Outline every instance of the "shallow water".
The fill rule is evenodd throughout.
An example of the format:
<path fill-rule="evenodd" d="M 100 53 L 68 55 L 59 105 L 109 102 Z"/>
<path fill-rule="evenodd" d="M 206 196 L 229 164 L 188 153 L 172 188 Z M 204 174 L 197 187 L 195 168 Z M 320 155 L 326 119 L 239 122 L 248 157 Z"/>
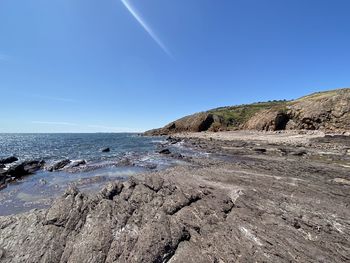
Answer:
<path fill-rule="evenodd" d="M 14 155 L 19 158 L 18 164 L 24 160 L 43 159 L 49 164 L 66 158 L 72 160 L 83 159 L 88 162 L 81 171 L 72 173 L 65 171 L 55 172 L 41 171 L 33 175 L 27 176 L 16 182 L 11 183 L 4 189 L 0 191 L 0 215 L 5 215 L 28 211 L 34 208 L 43 208 L 49 206 L 53 200 L 62 194 L 70 184 L 85 192 L 95 192 L 101 189 L 108 181 L 119 180 L 125 180 L 132 175 L 150 172 L 149 166 L 163 169 L 174 164 L 175 161 L 155 153 L 160 143 L 164 143 L 164 138 L 141 137 L 134 134 L 95 134 L 0 134 L 0 158 Z M 123 158 L 128 158 L 134 165 L 120 168 L 115 165 Z M 107 153 L 100 152 L 103 147 L 108 147 L 112 150 Z"/>
<path fill-rule="evenodd" d="M 88 172 L 73 173 L 61 172 L 53 172 L 42 171 L 33 175 L 26 177 L 15 183 L 10 184 L 0 192 L 0 216 L 18 213 L 28 211 L 35 208 L 44 208 L 49 206 L 55 198 L 59 197 L 68 187 L 70 184 L 77 187 L 84 192 L 95 192 L 100 190 L 104 184 L 110 181 L 120 180 L 122 181 L 126 180 L 129 176 L 141 173 L 146 173 L 150 170 L 140 167 L 107 167 Z"/>
<path fill-rule="evenodd" d="M 118 180 L 124 181 L 133 175 L 164 169 L 176 165 L 188 165 L 185 161 L 174 159 L 167 155 L 158 154 L 159 148 L 168 147 L 172 153 L 179 153 L 185 156 L 207 155 L 186 147 L 181 142 L 174 145 L 167 145 L 164 137 L 142 137 L 135 134 L 0 134 L 0 157 L 14 155 L 19 158 L 18 164 L 24 160 L 43 159 L 48 164 L 67 158 L 71 160 L 84 159 L 88 163 L 77 170 L 68 169 L 57 172 L 50 172 L 43 170 L 33 175 L 25 177 L 18 181 L 8 184 L 6 188 L 0 191 L 0 216 L 25 212 L 35 208 L 44 208 L 50 206 L 53 200 L 60 196 L 71 185 L 75 186 L 84 192 L 91 193 L 99 191 L 107 182 Z M 129 160 L 132 165 L 120 167 L 117 162 L 125 158 Z M 108 147 L 112 150 L 107 153 L 100 152 L 103 147 Z"/>

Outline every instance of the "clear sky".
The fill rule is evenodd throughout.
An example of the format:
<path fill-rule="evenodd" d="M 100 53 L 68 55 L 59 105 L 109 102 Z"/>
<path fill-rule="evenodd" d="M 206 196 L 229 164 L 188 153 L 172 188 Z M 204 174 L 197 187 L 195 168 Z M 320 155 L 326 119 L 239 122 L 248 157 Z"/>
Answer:
<path fill-rule="evenodd" d="M 350 86 L 350 0 L 152 0 L 0 0 L 0 132 L 59 132 L 140 131 L 161 126 L 182 116 L 216 107 L 276 99 L 293 99 L 312 92 Z"/>

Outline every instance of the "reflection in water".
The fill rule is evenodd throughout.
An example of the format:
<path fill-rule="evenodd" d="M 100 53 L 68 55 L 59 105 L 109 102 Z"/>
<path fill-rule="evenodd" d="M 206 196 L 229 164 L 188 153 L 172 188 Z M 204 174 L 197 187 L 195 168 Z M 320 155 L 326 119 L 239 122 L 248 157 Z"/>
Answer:
<path fill-rule="evenodd" d="M 78 187 L 82 191 L 87 193 L 98 192 L 108 181 L 125 180 L 132 175 L 149 172 L 155 169 L 160 170 L 176 165 L 187 165 L 187 161 L 172 158 L 171 155 L 163 155 L 158 153 L 159 149 L 166 146 L 172 153 L 187 157 L 207 154 L 185 147 L 181 142 L 174 145 L 165 144 L 165 138 L 141 137 L 134 134 L 0 134 L 0 156 L 9 156 L 13 154 L 20 158 L 19 162 L 26 160 L 43 159 L 49 164 L 67 158 L 71 160 L 85 159 L 88 163 L 75 170 L 56 172 L 41 171 L 33 175 L 28 176 L 17 182 L 12 182 L 4 189 L 0 191 L 0 216 L 19 213 L 38 208 L 44 208 L 50 206 L 53 200 L 60 196 L 71 185 Z M 127 159 L 131 166 L 118 167 L 119 163 L 122 159 Z M 111 146 L 111 153 L 102 153 L 100 150 L 102 146 Z"/>
<path fill-rule="evenodd" d="M 1 191 L 0 192 L 0 216 L 18 213 L 28 211 L 35 208 L 44 208 L 49 206 L 53 200 L 62 194 L 66 190 L 69 185 L 74 185 L 84 192 L 90 193 L 100 190 L 106 182 L 118 180 L 125 181 L 128 177 L 136 174 L 149 172 L 146 168 L 138 167 L 106 167 L 94 171 L 78 173 L 55 172 L 53 173 L 43 171 L 34 175 L 23 178 L 22 180 L 16 183 L 7 185 L 9 186 Z"/>

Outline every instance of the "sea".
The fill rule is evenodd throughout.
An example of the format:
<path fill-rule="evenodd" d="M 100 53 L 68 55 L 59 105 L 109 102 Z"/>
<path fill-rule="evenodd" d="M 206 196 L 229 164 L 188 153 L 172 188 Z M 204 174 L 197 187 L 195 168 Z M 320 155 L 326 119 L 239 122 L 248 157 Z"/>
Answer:
<path fill-rule="evenodd" d="M 74 172 L 63 169 L 62 171 L 50 172 L 44 169 L 9 184 L 4 189 L 0 190 L 0 216 L 25 212 L 34 209 L 46 208 L 70 186 L 75 186 L 87 194 L 98 192 L 107 182 L 118 180 L 122 181 L 126 180 L 131 176 L 163 169 L 180 164 L 184 164 L 186 162 L 157 153 L 163 147 L 170 147 L 173 153 L 191 154 L 179 144 L 168 146 L 164 137 L 147 137 L 132 133 L 108 133 L 78 134 L 73 134 L 0 134 L 0 157 L 16 156 L 19 160 L 17 163 L 27 160 L 44 160 L 47 166 L 64 159 L 77 160 L 85 160 L 86 164 L 82 169 Z M 119 165 L 120 161 L 127 159 L 130 160 L 130 164 Z M 101 152 L 106 147 L 110 148 L 110 152 Z"/>

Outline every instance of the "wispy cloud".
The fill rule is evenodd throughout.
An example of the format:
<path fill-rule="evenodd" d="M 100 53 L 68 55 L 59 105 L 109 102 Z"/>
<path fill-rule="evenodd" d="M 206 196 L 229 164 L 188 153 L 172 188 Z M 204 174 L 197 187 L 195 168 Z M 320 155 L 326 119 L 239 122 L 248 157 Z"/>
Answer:
<path fill-rule="evenodd" d="M 59 122 L 43 121 L 33 121 L 30 123 L 34 124 L 38 124 L 51 125 L 68 126 L 76 126 L 78 125 L 74 123 L 64 122 Z"/>
<path fill-rule="evenodd" d="M 160 39 L 142 17 L 136 10 L 130 2 L 129 0 L 121 0 L 121 1 L 126 8 L 131 14 L 138 22 L 151 37 L 166 54 L 173 59 L 174 59 L 173 55 L 171 53 L 168 49 L 162 42 Z"/>

